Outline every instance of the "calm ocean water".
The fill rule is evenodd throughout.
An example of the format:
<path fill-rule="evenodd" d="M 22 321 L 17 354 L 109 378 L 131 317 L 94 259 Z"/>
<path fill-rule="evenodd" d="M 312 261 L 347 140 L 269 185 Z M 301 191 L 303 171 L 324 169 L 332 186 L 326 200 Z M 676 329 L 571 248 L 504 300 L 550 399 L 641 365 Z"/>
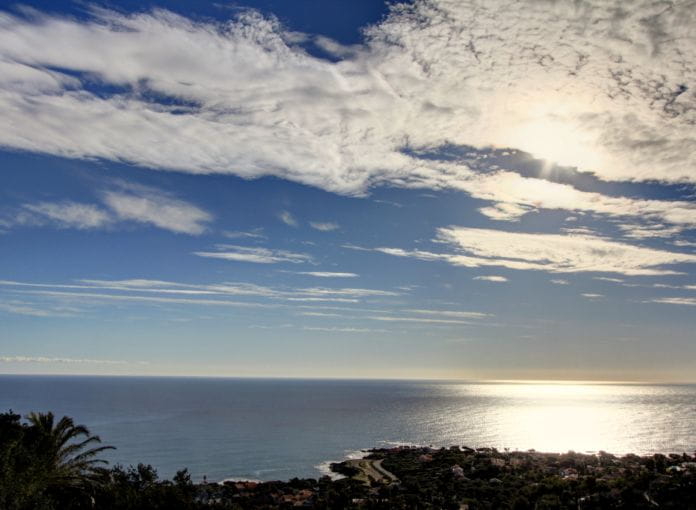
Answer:
<path fill-rule="evenodd" d="M 269 480 L 320 476 L 330 461 L 338 461 L 364 448 L 405 443 L 441 445 L 462 445 L 545 451 L 606 451 L 614 453 L 693 452 L 696 448 L 696 385 L 590 385 L 524 384 L 399 381 L 368 381 L 97 377 L 0 376 L 0 408 L 25 414 L 33 410 L 69 415 L 101 436 L 104 442 L 118 447 L 107 458 L 125 465 L 141 462 L 153 464 L 162 476 L 171 477 L 178 468 L 188 467 L 196 479 L 220 480 L 234 478 Z"/>

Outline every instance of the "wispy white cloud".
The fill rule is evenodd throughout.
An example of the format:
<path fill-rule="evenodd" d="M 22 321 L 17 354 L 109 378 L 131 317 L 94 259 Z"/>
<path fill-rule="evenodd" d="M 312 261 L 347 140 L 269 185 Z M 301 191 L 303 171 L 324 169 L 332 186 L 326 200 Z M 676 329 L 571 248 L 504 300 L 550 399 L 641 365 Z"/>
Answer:
<path fill-rule="evenodd" d="M 32 356 L 0 356 L 0 362 L 5 363 L 28 363 L 51 364 L 89 364 L 112 365 L 123 365 L 134 364 L 145 365 L 150 362 L 140 361 L 108 360 L 100 359 L 83 359 L 56 357 Z"/>
<path fill-rule="evenodd" d="M 90 204 L 78 203 L 69 201 L 61 202 L 42 202 L 31 204 L 23 204 L 23 210 L 14 218 L 17 224 L 39 225 L 50 224 L 63 228 L 91 229 L 98 228 L 108 225 L 114 221 L 110 213 L 97 206 Z"/>
<path fill-rule="evenodd" d="M 596 231 L 587 227 L 577 227 L 573 228 L 562 228 L 560 229 L 563 233 L 577 235 L 582 235 L 597 236 L 598 234 Z"/>
<path fill-rule="evenodd" d="M 361 333 L 389 333 L 391 330 L 381 329 L 362 328 L 350 327 L 320 327 L 304 326 L 302 329 L 306 331 L 333 332 Z"/>
<path fill-rule="evenodd" d="M 128 291 L 168 294 L 203 295 L 208 294 L 242 294 L 252 291 L 243 285 L 238 285 L 233 288 L 225 288 L 224 292 L 213 288 L 206 288 L 205 286 L 187 285 L 155 280 L 136 279 L 130 280 L 98 280 L 86 279 L 77 284 L 36 283 L 0 280 L 0 285 L 14 287 L 29 287 L 79 290 L 89 290 L 100 289 L 105 290 Z"/>
<path fill-rule="evenodd" d="M 343 303 L 357 303 L 361 301 L 357 298 L 349 297 L 335 297 L 331 295 L 325 295 L 323 296 L 306 296 L 290 297 L 284 298 L 289 301 L 300 302 L 318 302 L 329 301 Z"/>
<path fill-rule="evenodd" d="M 680 233 L 684 228 L 684 226 L 667 226 L 659 223 L 651 224 L 645 224 L 626 223 L 617 225 L 623 233 L 624 237 L 636 239 L 665 238 L 671 238 Z M 691 229 L 691 224 L 687 226 Z"/>
<path fill-rule="evenodd" d="M 217 247 L 220 251 L 211 252 L 209 251 L 202 251 L 194 252 L 195 255 L 208 258 L 216 258 L 231 261 L 269 264 L 287 262 L 296 264 L 310 262 L 314 259 L 308 254 L 288 251 L 271 249 L 259 247 L 251 247 L 232 245 L 221 245 Z"/>
<path fill-rule="evenodd" d="M 489 276 L 479 276 L 472 278 L 475 280 L 487 281 L 501 283 L 506 282 L 509 280 L 507 278 L 502 276 L 491 275 Z"/>
<path fill-rule="evenodd" d="M 311 295 L 321 296 L 326 295 L 342 295 L 358 297 L 392 296 L 399 296 L 403 294 L 402 292 L 378 289 L 352 288 L 336 288 L 315 287 L 311 288 L 306 288 L 302 291 Z"/>
<path fill-rule="evenodd" d="M 532 207 L 526 207 L 517 203 L 505 202 L 500 202 L 496 204 L 479 209 L 480 213 L 494 220 L 503 221 L 519 221 L 519 219 L 533 209 Z"/>
<path fill-rule="evenodd" d="M 60 228 L 74 228 L 82 230 L 107 227 L 123 221 L 133 221 L 152 225 L 170 231 L 195 235 L 203 233 L 208 223 L 213 219 L 212 215 L 202 209 L 161 190 L 119 181 L 114 183 L 115 189 L 101 193 L 102 205 L 67 201 L 27 203 L 4 219 L 0 223 L 8 228 L 20 226 L 41 226 L 48 225 Z"/>
<path fill-rule="evenodd" d="M 568 285 L 571 283 L 567 280 L 563 279 L 551 279 L 550 282 L 555 284 L 558 285 Z"/>
<path fill-rule="evenodd" d="M 119 219 L 139 222 L 153 225 L 157 227 L 175 232 L 195 235 L 203 233 L 206 229 L 206 224 L 212 220 L 212 215 L 196 206 L 161 191 L 150 188 L 129 185 L 124 187 L 124 191 L 109 191 L 104 193 L 103 200 Z"/>
<path fill-rule="evenodd" d="M 195 284 L 146 279 L 108 280 L 83 279 L 76 283 L 63 284 L 49 283 L 21 282 L 8 280 L 0 280 L 0 287 L 21 289 L 17 292 L 68 299 L 89 301 L 90 299 L 151 302 L 156 303 L 189 304 L 233 306 L 279 306 L 278 302 L 320 302 L 357 303 L 366 298 L 375 298 L 399 296 L 405 293 L 388 290 L 363 288 L 297 287 L 293 288 L 281 287 L 271 287 L 248 283 L 223 282 L 219 283 Z M 262 298 L 262 302 L 240 301 L 231 301 L 220 298 L 233 297 L 238 298 Z M 54 307 L 52 312 L 66 312 L 71 310 L 59 309 Z M 114 291 L 111 293 L 95 293 L 96 290 L 103 291 Z M 26 314 L 32 310 L 27 308 Z"/>
<path fill-rule="evenodd" d="M 261 229 L 256 229 L 252 231 L 224 231 L 223 234 L 226 238 L 231 239 L 247 238 L 254 239 L 267 239 L 267 236 L 263 234 Z"/>
<path fill-rule="evenodd" d="M 579 236 L 531 233 L 517 233 L 494 230 L 457 227 L 439 228 L 437 241 L 451 245 L 457 253 L 436 253 L 423 250 L 406 250 L 398 248 L 378 248 L 374 250 L 390 255 L 415 258 L 428 261 L 445 261 L 451 264 L 468 267 L 497 266 L 520 270 L 535 270 L 559 273 L 588 272 L 620 273 L 626 275 L 662 275 L 679 273 L 663 266 L 684 263 L 696 263 L 696 255 L 655 249 L 588 236 Z"/>
<path fill-rule="evenodd" d="M 141 305 L 150 304 L 154 306 L 166 305 L 190 307 L 228 307 L 242 309 L 264 308 L 287 311 L 303 317 L 321 319 L 340 319 L 344 324 L 307 324 L 307 328 L 316 328 L 316 331 L 379 332 L 383 330 L 365 327 L 365 321 L 370 321 L 449 327 L 465 325 L 488 325 L 487 319 L 493 316 L 489 313 L 469 310 L 412 308 L 390 302 L 390 298 L 406 295 L 407 290 L 396 291 L 380 289 L 315 287 L 285 288 L 276 288 L 244 283 L 181 283 L 151 279 L 104 280 L 83 279 L 75 283 L 56 284 L 52 283 L 21 282 L 6 280 L 0 282 L 3 295 L 11 293 L 25 297 L 27 301 L 13 301 L 13 306 L 21 305 L 29 308 L 12 312 L 32 314 L 40 308 L 28 299 L 57 303 L 50 306 L 42 305 L 41 310 L 61 311 L 65 313 L 80 312 L 74 305 L 87 309 L 118 303 Z M 383 298 L 389 298 L 375 306 Z M 364 306 L 353 306 L 363 302 Z"/>
<path fill-rule="evenodd" d="M 59 298 L 69 301 L 76 301 L 89 303 L 98 300 L 132 302 L 141 302 L 211 306 L 252 307 L 265 307 L 276 306 L 271 304 L 245 301 L 236 301 L 217 299 L 205 299 L 183 298 L 155 296 L 129 295 L 85 292 L 58 291 L 47 290 L 27 290 L 22 293 Z"/>
<path fill-rule="evenodd" d="M 302 312 L 299 314 L 304 316 L 319 317 L 341 317 L 341 315 L 336 313 L 316 312 Z"/>
<path fill-rule="evenodd" d="M 471 319 L 480 319 L 492 316 L 487 313 L 470 311 L 448 310 L 417 309 L 406 309 L 405 312 L 428 315 L 441 316 Z"/>
<path fill-rule="evenodd" d="M 0 311 L 14 314 L 25 315 L 36 317 L 70 317 L 75 315 L 78 310 L 70 307 L 42 306 L 40 307 L 33 303 L 29 303 L 18 300 L 10 300 L 8 301 L 0 302 Z"/>
<path fill-rule="evenodd" d="M 599 276 L 601 277 L 593 277 L 593 279 L 601 281 L 605 281 L 615 283 L 624 283 L 625 280 L 619 278 L 605 277 Z"/>
<path fill-rule="evenodd" d="M 294 227 L 298 227 L 299 224 L 296 218 L 288 211 L 283 211 L 278 214 L 278 218 L 284 223 L 289 226 Z"/>
<path fill-rule="evenodd" d="M 670 304 L 677 305 L 692 306 L 696 306 L 696 298 L 684 297 L 667 297 L 663 298 L 656 298 L 645 302 L 652 303 Z"/>
<path fill-rule="evenodd" d="M 570 185 L 553 182 L 544 179 L 524 177 L 515 172 L 501 170 L 460 179 L 452 186 L 467 192 L 475 198 L 493 201 L 494 205 L 478 210 L 493 219 L 501 221 L 516 221 L 525 214 L 542 209 L 553 210 L 566 210 L 581 213 L 591 213 L 624 220 L 619 226 L 623 231 L 625 236 L 634 238 L 667 237 L 673 236 L 683 230 L 696 227 L 696 203 L 689 201 L 640 199 L 620 196 L 610 196 L 595 192 L 581 191 Z M 584 227 L 585 231 L 573 230 L 574 233 L 593 234 Z M 628 218 L 632 218 L 630 222 L 624 221 Z"/>
<path fill-rule="evenodd" d="M 375 320 L 389 322 L 402 322 L 448 324 L 482 324 L 484 320 L 494 316 L 492 314 L 483 312 L 456 310 L 398 308 L 390 309 L 392 310 L 364 308 L 330 306 L 322 306 L 320 310 L 331 310 L 327 312 L 314 310 L 299 313 L 304 316 L 331 317 L 363 321 L 368 320 Z"/>
<path fill-rule="evenodd" d="M 604 298 L 604 296 L 603 294 L 593 293 L 582 293 L 581 296 L 584 297 L 588 299 L 595 300 Z"/>
<path fill-rule="evenodd" d="M 295 274 L 305 275 L 310 276 L 322 278 L 354 278 L 359 276 L 358 274 L 349 272 L 337 272 L 315 271 L 308 271 L 304 272 L 295 272 Z"/>
<path fill-rule="evenodd" d="M 367 316 L 366 319 L 379 321 L 394 322 L 410 322 L 415 323 L 438 324 L 460 324 L 462 325 L 471 324 L 471 321 L 456 319 L 437 318 L 421 317 L 384 316 L 378 315 L 380 316 Z"/>
<path fill-rule="evenodd" d="M 321 231 L 325 232 L 337 230 L 340 226 L 334 222 L 318 222 L 310 221 L 309 223 L 312 228 Z"/>
<path fill-rule="evenodd" d="M 676 246 L 681 247 L 696 247 L 696 242 L 694 242 L 683 240 L 676 240 L 672 243 Z"/>

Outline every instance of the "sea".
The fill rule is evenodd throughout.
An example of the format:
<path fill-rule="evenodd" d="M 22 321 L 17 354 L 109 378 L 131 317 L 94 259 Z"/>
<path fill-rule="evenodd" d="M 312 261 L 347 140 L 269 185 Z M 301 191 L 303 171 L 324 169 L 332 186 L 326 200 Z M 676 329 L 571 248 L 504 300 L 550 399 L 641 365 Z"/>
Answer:
<path fill-rule="evenodd" d="M 408 445 L 491 447 L 499 449 L 556 452 L 664 453 L 696 451 L 696 385 L 675 385 L 374 380 L 331 380 L 147 377 L 40 376 L 0 375 L 0 410 L 23 414 L 38 411 L 70 416 L 116 449 L 103 455 L 113 465 L 152 464 L 162 478 L 169 478 L 185 466 L 196 481 L 251 480 L 285 480 L 295 477 L 318 477 L 330 473 L 329 463 L 364 455 L 364 449 Z"/>

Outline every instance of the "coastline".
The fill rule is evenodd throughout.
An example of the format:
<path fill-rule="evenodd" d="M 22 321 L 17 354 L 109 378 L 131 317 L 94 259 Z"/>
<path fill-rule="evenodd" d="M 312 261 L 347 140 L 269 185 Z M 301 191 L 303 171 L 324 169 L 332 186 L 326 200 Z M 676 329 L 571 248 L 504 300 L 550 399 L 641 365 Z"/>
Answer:
<path fill-rule="evenodd" d="M 490 447 L 474 448 L 454 446 L 440 448 L 401 445 L 389 448 L 375 448 L 360 451 L 364 456 L 331 464 L 331 470 L 341 476 L 265 482 L 241 481 L 195 485 L 202 501 L 233 499 L 243 508 L 284 508 L 288 506 L 314 508 L 371 508 L 385 504 L 390 508 L 454 508 L 465 510 L 500 508 L 530 509 L 537 508 L 570 508 L 583 510 L 599 508 L 670 508 L 689 509 L 696 508 L 696 454 L 615 455 L 602 451 L 592 454 L 569 452 L 563 453 L 499 450 Z"/>

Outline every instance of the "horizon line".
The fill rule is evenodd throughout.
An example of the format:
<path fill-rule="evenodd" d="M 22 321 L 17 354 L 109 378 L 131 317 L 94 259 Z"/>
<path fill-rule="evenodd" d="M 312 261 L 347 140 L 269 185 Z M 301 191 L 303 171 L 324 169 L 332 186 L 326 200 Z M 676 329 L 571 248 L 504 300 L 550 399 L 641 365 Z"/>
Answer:
<path fill-rule="evenodd" d="M 514 379 L 484 378 L 430 377 L 371 377 L 349 376 L 304 376 L 282 375 L 222 375 L 212 374 L 208 375 L 194 374 L 129 374 L 107 373 L 13 373 L 0 372 L 0 377 L 7 376 L 32 377 L 87 377 L 120 378 L 138 378 L 223 379 L 268 380 L 299 380 L 334 381 L 389 381 L 450 382 L 474 384 L 503 384 L 576 385 L 694 385 L 696 381 L 616 380 L 608 379 L 531 379 L 518 378 Z"/>

